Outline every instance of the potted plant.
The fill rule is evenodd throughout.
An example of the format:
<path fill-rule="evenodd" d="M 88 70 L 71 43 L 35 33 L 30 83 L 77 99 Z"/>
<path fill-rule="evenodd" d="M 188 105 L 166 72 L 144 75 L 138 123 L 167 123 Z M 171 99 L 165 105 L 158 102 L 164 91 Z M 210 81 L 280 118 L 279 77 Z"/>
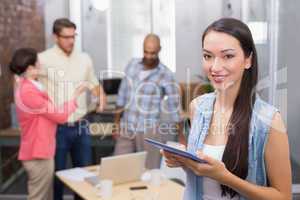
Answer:
<path fill-rule="evenodd" d="M 197 91 L 194 92 L 198 92 L 199 95 L 198 96 L 203 94 L 213 92 L 214 90 L 213 86 L 211 85 L 210 81 L 207 76 L 198 75 L 196 76 L 200 79 L 201 83 L 199 86 L 199 90 L 200 90 L 199 92 Z"/>

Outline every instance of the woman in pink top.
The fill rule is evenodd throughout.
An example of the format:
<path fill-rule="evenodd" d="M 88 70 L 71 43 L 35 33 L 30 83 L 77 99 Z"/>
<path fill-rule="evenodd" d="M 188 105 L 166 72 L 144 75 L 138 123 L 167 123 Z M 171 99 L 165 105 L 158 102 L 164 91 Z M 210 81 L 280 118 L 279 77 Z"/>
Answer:
<path fill-rule="evenodd" d="M 36 50 L 29 48 L 23 48 L 16 51 L 9 66 L 11 71 L 16 75 L 20 76 L 19 80 L 15 88 L 15 100 L 18 118 L 21 130 L 21 139 L 19 153 L 19 158 L 28 176 L 28 200 L 48 200 L 52 199 L 52 184 L 54 169 L 55 140 L 55 135 L 58 122 L 59 123 L 65 123 L 72 112 L 74 112 L 77 107 L 76 98 L 87 88 L 82 84 L 75 92 L 71 101 L 66 102 L 62 105 L 57 107 L 54 105 L 37 78 L 40 73 L 40 68 Z"/>

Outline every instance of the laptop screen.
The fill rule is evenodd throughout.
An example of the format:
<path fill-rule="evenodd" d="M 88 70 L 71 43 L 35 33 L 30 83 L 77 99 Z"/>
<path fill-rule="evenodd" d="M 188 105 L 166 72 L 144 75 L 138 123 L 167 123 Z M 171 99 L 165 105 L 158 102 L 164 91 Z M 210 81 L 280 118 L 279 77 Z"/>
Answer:
<path fill-rule="evenodd" d="M 114 184 L 115 184 L 140 180 L 141 176 L 145 170 L 145 163 L 147 152 L 143 151 L 144 152 L 140 152 L 127 154 L 102 158 L 101 161 L 100 170 L 100 174 L 99 174 L 101 179 L 109 179 L 113 180 Z"/>

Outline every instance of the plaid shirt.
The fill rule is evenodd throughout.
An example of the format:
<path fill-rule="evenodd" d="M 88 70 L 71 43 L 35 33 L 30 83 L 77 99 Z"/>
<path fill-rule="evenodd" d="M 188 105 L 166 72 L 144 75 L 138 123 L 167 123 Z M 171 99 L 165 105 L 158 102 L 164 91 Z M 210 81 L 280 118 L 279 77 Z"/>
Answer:
<path fill-rule="evenodd" d="M 139 79 L 139 75 L 144 67 L 141 59 L 132 59 L 125 69 L 125 76 L 122 81 L 119 89 L 117 102 L 117 106 L 124 107 L 125 110 L 121 119 L 121 128 L 134 133 L 139 132 L 145 133 L 145 132 L 157 129 L 159 124 L 161 113 L 167 113 L 171 118 L 172 122 L 180 122 L 180 112 L 181 108 L 180 99 L 180 89 L 174 78 L 173 73 L 165 66 L 161 63 L 148 75 L 141 80 Z M 162 103 L 164 98 L 166 100 L 166 104 Z"/>

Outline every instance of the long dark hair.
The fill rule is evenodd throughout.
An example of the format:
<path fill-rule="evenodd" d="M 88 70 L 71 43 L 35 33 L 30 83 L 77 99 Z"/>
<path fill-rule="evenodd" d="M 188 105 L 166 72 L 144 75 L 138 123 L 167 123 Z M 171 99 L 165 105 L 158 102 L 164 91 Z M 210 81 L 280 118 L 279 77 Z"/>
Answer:
<path fill-rule="evenodd" d="M 244 71 L 240 87 L 234 103 L 234 108 L 227 127 L 228 127 L 229 136 L 223 156 L 222 160 L 229 171 L 242 179 L 246 179 L 248 172 L 248 146 L 251 116 L 252 116 L 252 110 L 255 100 L 255 88 L 257 83 L 258 69 L 257 54 L 252 36 L 248 26 L 239 20 L 231 18 L 222 18 L 209 25 L 203 34 L 202 39 L 202 47 L 206 35 L 211 31 L 213 31 L 225 33 L 237 39 L 246 57 L 252 56 L 251 67 Z M 222 192 L 222 196 L 229 194 L 231 198 L 238 194 L 237 192 L 225 185 L 221 185 Z"/>

